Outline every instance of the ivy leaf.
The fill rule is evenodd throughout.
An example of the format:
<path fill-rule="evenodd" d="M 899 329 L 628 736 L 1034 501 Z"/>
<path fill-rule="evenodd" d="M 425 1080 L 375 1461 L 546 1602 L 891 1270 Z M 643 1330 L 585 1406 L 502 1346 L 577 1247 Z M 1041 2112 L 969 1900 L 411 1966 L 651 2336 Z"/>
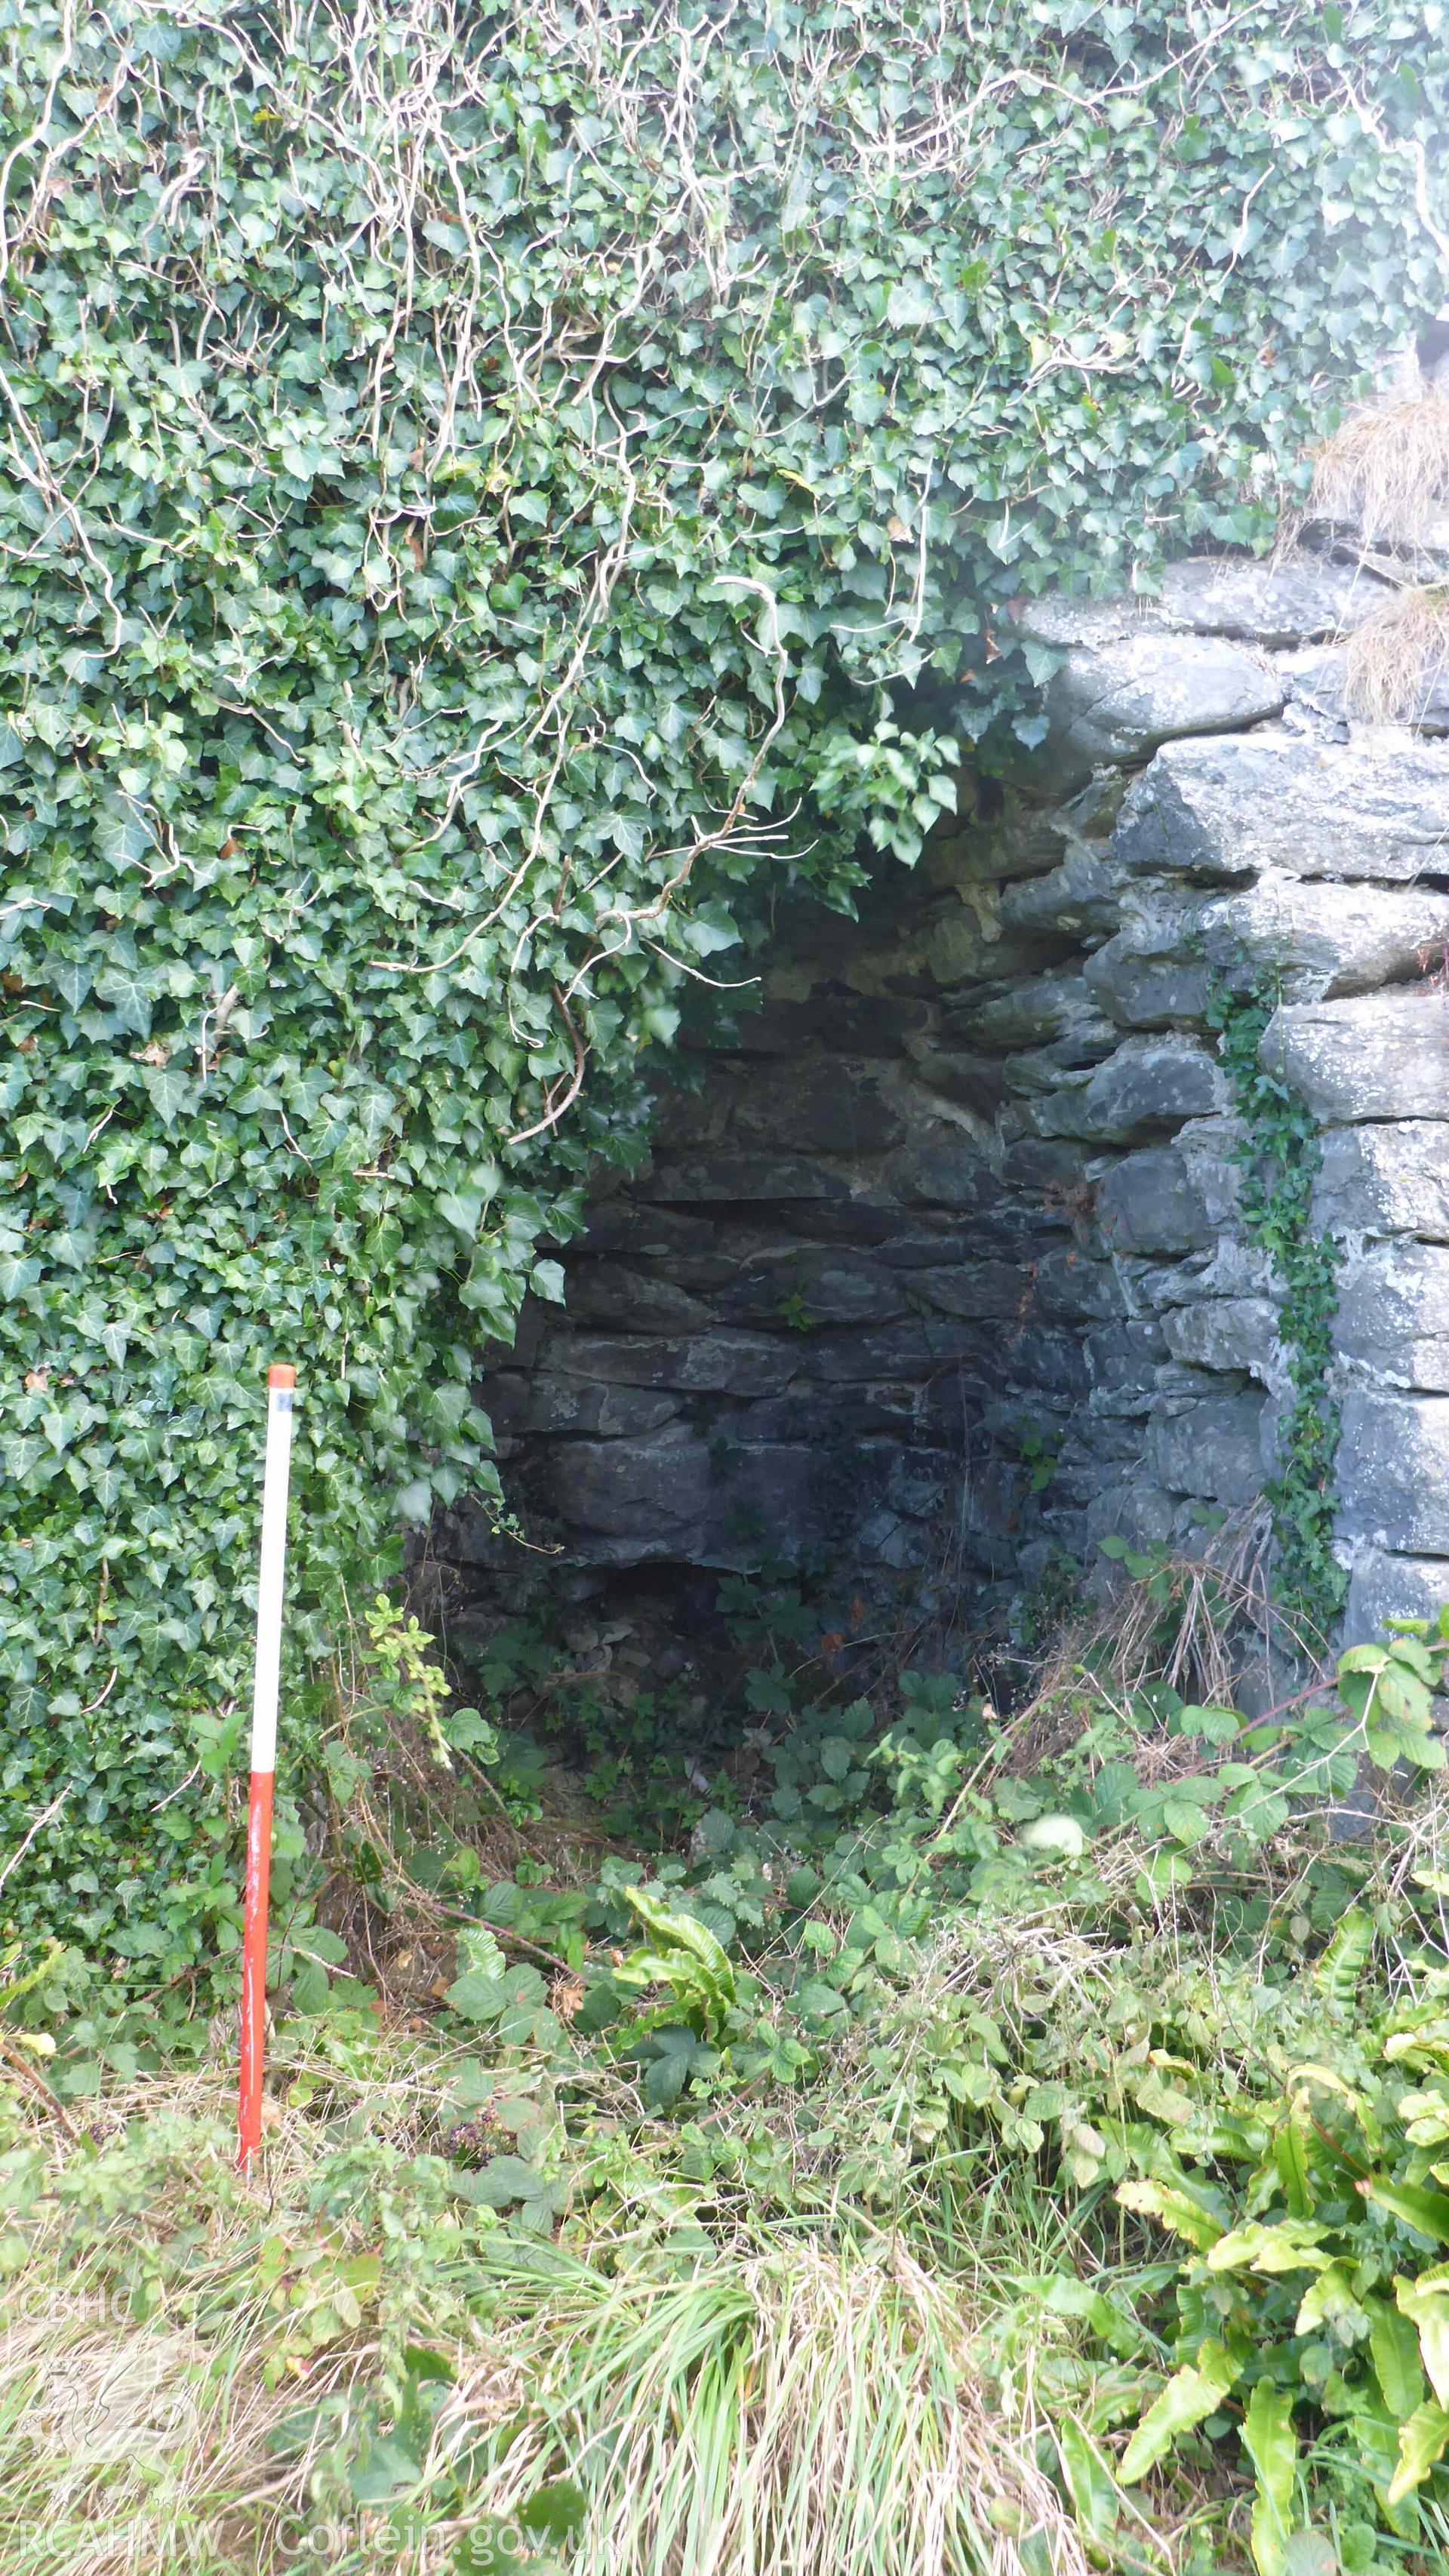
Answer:
<path fill-rule="evenodd" d="M 122 963 L 110 965 L 96 978 L 95 989 L 98 997 L 108 1003 L 118 1027 L 146 1039 L 150 1033 L 154 1009 L 155 987 L 153 976 L 141 967 Z"/>
<path fill-rule="evenodd" d="M 144 1067 L 142 1071 L 142 1078 L 155 1110 L 168 1130 L 174 1126 L 178 1117 L 195 1101 L 198 1086 L 190 1075 L 177 1068 Z"/>

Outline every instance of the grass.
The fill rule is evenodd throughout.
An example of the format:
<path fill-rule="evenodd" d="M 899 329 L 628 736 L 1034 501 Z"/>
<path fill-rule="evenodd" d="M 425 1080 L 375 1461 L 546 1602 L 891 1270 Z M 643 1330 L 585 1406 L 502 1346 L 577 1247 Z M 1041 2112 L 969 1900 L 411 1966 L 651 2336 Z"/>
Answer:
<path fill-rule="evenodd" d="M 1369 406 L 1350 415 L 1317 452 L 1309 501 L 1309 514 L 1353 525 L 1367 545 L 1413 541 L 1449 495 L 1449 398 L 1428 391 L 1417 398 Z"/>
<path fill-rule="evenodd" d="M 574 2562 L 590 2576 L 627 2568 L 641 2576 L 789 2569 L 801 2576 L 945 2576 L 957 2568 L 1009 2576 L 1034 2560 L 1064 2576 L 1086 2576 L 1082 2545 L 1026 2440 L 987 2399 L 970 2357 L 967 2314 L 955 2284 L 929 2275 L 899 2242 L 833 2247 L 784 2228 L 762 2244 L 717 2247 L 673 2280 L 632 2265 L 611 2275 L 594 2262 L 524 2252 L 533 2295 L 520 2341 L 529 2352 L 548 2351 L 533 2442 L 548 2466 L 582 2475 L 599 2497 Z M 483 2500 L 506 2507 L 539 2464 L 528 2450 L 508 2460 Z M 519 2287 L 519 2256 L 508 2250 L 510 2287 Z"/>
<path fill-rule="evenodd" d="M 938 2576 L 1086 2576 L 1082 2541 L 1036 2454 L 1042 2421 L 1027 2389 L 1008 2410 L 971 2358 L 992 2265 L 1040 2255 L 1006 2201 L 990 2213 L 988 2265 L 933 2277 L 899 2233 L 867 2221 L 845 2231 L 760 2215 L 703 2231 L 679 2185 L 637 2161 L 599 2219 L 586 2213 L 561 2242 L 520 2237 L 450 2196 L 437 2125 L 456 2055 L 413 2040 L 328 2039 L 294 2048 L 290 2092 L 312 2095 L 273 2129 L 255 2181 L 235 2175 L 229 2087 L 221 2072 L 146 2078 L 99 2101 L 79 2142 L 9 2096 L 0 2186 L 12 2209 L 0 2310 L 0 2561 L 9 2576 L 263 2576 L 298 2565 L 436 2576 L 474 2533 L 507 2532 L 528 2496 L 570 2479 L 590 2501 L 567 2560 L 575 2576 Z M 406 2418 L 420 2349 L 438 2374 L 420 2386 L 439 2401 L 393 2494 L 368 2504 L 382 2426 Z"/>
<path fill-rule="evenodd" d="M 1449 584 L 1412 585 L 1390 595 L 1353 633 L 1347 641 L 1345 703 L 1351 715 L 1375 723 L 1420 722 L 1449 663 Z"/>
<path fill-rule="evenodd" d="M 1449 1805 L 1387 1799 L 1378 1851 L 1335 1846 L 1325 1804 L 1346 1785 L 1340 1719 L 1320 1707 L 1249 1725 L 1223 1704 L 1233 1655 L 1260 1633 L 1259 1533 L 1248 1523 L 1191 1564 L 1148 1558 L 1126 1601 L 1046 1659 L 1012 1719 L 946 1676 L 901 1675 L 882 1705 L 801 1709 L 780 1738 L 785 1825 L 725 1817 L 698 1865 L 656 1857 L 642 2003 L 637 1905 L 618 1898 L 616 1852 L 573 1923 L 588 1960 L 547 1987 L 506 1898 L 550 1903 L 540 1864 L 485 1896 L 515 1954 L 470 1931 L 459 1985 L 426 1911 L 427 2015 L 402 1915 L 388 1912 L 391 1992 L 343 1977 L 273 2029 L 265 2152 L 250 2177 L 235 2171 L 231 2029 L 194 2019 L 190 2068 L 144 2059 L 137 2033 L 55 1979 L 58 2054 L 43 2056 L 46 1975 L 11 1986 L 47 2076 L 0 2061 L 0 2566 L 8 2576 L 271 2576 L 319 2566 L 345 2576 L 1188 2576 L 1252 2576 L 1242 2396 L 1131 2489 L 1118 2476 L 1127 2442 L 1174 2372 L 1180 2252 L 1117 2185 L 1229 2157 L 1301 2055 L 1351 2047 L 1390 1991 L 1412 1995 L 1449 1944 Z M 1303 2378 L 1304 2541 L 1354 2519 L 1369 2541 L 1335 2576 L 1428 2576 L 1433 2547 L 1377 2556 L 1372 2492 Z M 1328 2026 L 1313 1965 L 1349 1911 L 1378 1924 L 1372 1984 Z M 1428 1704 L 1429 1649 L 1405 1646 L 1395 1688 Z M 736 1930 L 702 1985 L 699 1937 L 708 1907 Z M 670 2032 L 691 2051 L 689 2085 L 654 2086 Z M 1449 2480 L 1423 2499 L 1422 2532 L 1434 2536 Z"/>

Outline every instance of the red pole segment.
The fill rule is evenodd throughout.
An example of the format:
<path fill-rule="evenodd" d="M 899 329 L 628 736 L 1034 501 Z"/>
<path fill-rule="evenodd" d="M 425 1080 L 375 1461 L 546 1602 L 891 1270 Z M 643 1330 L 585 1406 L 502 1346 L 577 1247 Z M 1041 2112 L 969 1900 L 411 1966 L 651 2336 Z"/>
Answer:
<path fill-rule="evenodd" d="M 258 1596 L 243 1936 L 239 2090 L 239 2168 L 245 2171 L 261 2142 L 269 1882 L 285 1563 L 286 1520 L 296 1371 L 292 1366 L 276 1365 L 268 1371 L 268 1412 Z"/>

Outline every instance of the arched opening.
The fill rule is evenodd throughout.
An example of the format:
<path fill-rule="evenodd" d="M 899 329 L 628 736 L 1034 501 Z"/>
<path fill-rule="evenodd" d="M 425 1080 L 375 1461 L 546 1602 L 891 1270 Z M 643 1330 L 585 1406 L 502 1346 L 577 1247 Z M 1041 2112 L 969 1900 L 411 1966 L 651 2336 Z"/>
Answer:
<path fill-rule="evenodd" d="M 599 1191 L 587 1232 L 566 1251 L 567 1306 L 535 1309 L 483 1379 L 510 1499 L 558 1582 L 601 1605 L 643 1582 L 666 1594 L 699 1570 L 790 1569 L 825 1593 L 989 1621 L 1094 1560 L 1102 1537 L 1185 1545 L 1258 1498 L 1274 1473 L 1297 1382 L 1284 1338 L 1282 1265 L 1241 1204 L 1243 1109 L 1219 1046 L 1223 1004 L 1274 987 L 1278 1055 L 1324 1131 L 1318 1212 L 1344 1250 L 1330 1395 L 1351 1414 L 1332 1542 L 1354 1574 L 1351 1629 L 1449 1590 L 1449 1528 L 1434 1517 L 1432 1467 L 1449 1376 L 1403 1374 L 1404 1342 L 1382 1299 L 1434 1295 L 1399 1169 L 1449 1108 L 1441 994 L 1422 987 L 1424 944 L 1449 928 L 1449 901 L 1420 808 L 1443 784 L 1343 722 L 1334 639 L 1372 606 L 1372 585 L 1324 562 L 1281 569 L 1206 561 L 1174 566 L 1160 603 L 1040 604 L 1024 622 L 1058 654 L 1046 746 L 1019 784 L 972 797 L 913 872 L 883 867 L 856 919 L 794 913 L 764 974 L 761 1005 L 697 1040 L 659 1110 L 648 1167 Z M 518 1580 L 519 1550 L 480 1523 L 454 1522 L 446 1544 L 464 1607 Z"/>

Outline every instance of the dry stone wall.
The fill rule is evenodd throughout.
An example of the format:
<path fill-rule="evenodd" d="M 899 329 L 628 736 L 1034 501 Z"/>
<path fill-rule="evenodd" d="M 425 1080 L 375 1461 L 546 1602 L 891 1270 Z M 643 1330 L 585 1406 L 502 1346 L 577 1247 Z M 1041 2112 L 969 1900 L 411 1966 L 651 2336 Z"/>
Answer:
<path fill-rule="evenodd" d="M 1282 994 L 1263 1059 L 1309 1102 L 1323 1133 L 1315 1219 L 1342 1247 L 1332 1387 L 1342 1409 L 1337 1548 L 1351 1572 L 1350 1634 L 1449 1598 L 1449 748 L 1449 699 L 1411 733 L 1357 728 L 1344 715 L 1344 638 L 1384 595 L 1373 575 L 1308 557 L 1281 567 L 1203 559 L 1173 566 L 1157 602 L 1036 603 L 1021 616 L 1026 641 L 1057 661 L 1044 698 L 1051 729 L 1029 775 L 1005 794 L 985 788 L 912 872 L 883 872 L 854 924 L 815 914 L 787 923 L 756 1014 L 742 1013 L 689 1058 L 694 1087 L 661 1100 L 650 1165 L 599 1196 L 587 1235 L 567 1251 L 567 1308 L 535 1310 L 485 1383 L 509 1491 L 527 1530 L 576 1568 L 790 1563 L 1010 1593 L 1109 1534 L 1191 1544 L 1207 1517 L 1250 1507 L 1273 1468 L 1288 1383 L 1272 1266 L 1240 1226 L 1235 1119 L 1212 1025 L 1211 995 L 1273 975 Z M 449 1546 L 465 1572 L 499 1558 L 480 1526 L 456 1523 Z"/>

